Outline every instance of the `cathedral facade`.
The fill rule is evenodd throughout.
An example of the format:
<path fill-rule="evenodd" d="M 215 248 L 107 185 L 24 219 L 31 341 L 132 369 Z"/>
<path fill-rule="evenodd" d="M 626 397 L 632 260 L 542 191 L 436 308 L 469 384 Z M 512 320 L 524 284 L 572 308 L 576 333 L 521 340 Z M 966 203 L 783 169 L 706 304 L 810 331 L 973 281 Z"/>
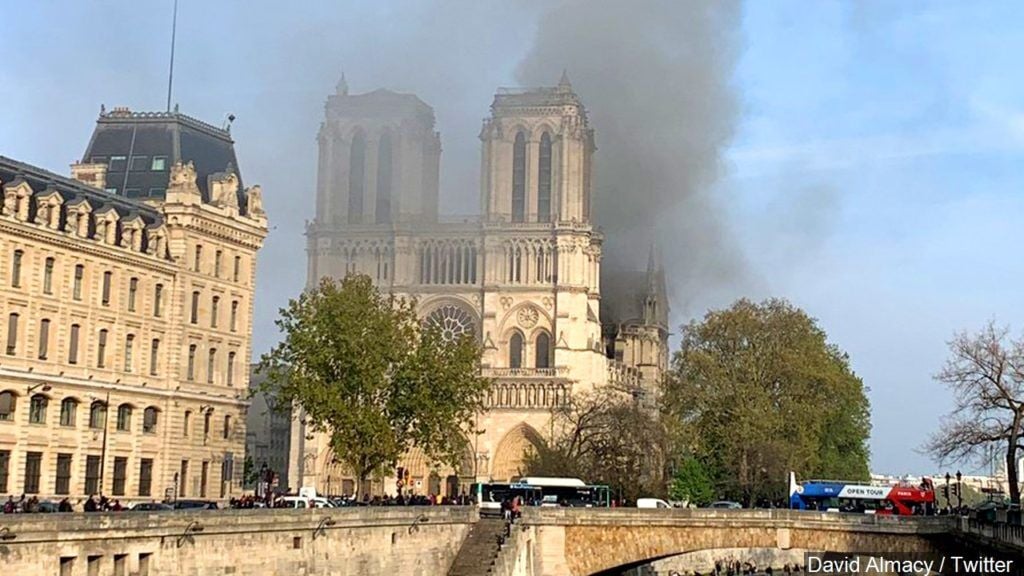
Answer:
<path fill-rule="evenodd" d="M 381 290 L 416 299 L 423 323 L 438 326 L 447 335 L 473 334 L 481 344 L 483 372 L 494 382 L 475 427 L 480 433 L 466 439 L 463 461 L 456 468 L 434 465 L 416 448 L 397 464 L 409 472 L 409 490 L 422 494 L 456 494 L 473 481 L 503 481 L 524 474 L 523 461 L 529 448 L 553 433 L 552 410 L 578 394 L 609 385 L 649 398 L 667 365 L 667 308 L 663 277 L 652 261 L 645 274 L 619 276 L 620 305 L 602 301 L 602 236 L 592 223 L 592 171 L 596 140 L 584 107 L 565 76 L 557 86 L 529 89 L 499 89 L 481 131 L 480 217 L 451 219 L 438 214 L 440 143 L 432 109 L 414 95 L 381 90 L 351 95 L 343 80 L 327 101 L 319 136 L 319 165 L 315 218 L 308 226 L 308 286 L 313 287 L 323 276 L 340 278 L 352 272 L 369 275 Z M 326 436 L 299 429 L 293 436 L 291 477 L 326 494 L 353 493 L 355 481 L 334 459 Z M 395 478 L 391 474 L 379 484 L 384 492 L 394 492 Z"/>

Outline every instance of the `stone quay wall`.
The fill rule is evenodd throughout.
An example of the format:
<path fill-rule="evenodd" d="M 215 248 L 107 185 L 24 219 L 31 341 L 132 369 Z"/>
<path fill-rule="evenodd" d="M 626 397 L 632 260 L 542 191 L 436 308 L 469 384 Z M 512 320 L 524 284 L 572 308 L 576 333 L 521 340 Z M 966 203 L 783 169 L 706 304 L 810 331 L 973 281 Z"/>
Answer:
<path fill-rule="evenodd" d="M 438 576 L 447 572 L 478 513 L 470 507 L 417 507 L 340 509 L 187 511 L 8 515 L 0 515 L 0 568 L 3 576 L 88 576 L 99 575 L 134 576 L 280 575 L 366 576 L 380 574 L 400 574 L 404 576 Z"/>

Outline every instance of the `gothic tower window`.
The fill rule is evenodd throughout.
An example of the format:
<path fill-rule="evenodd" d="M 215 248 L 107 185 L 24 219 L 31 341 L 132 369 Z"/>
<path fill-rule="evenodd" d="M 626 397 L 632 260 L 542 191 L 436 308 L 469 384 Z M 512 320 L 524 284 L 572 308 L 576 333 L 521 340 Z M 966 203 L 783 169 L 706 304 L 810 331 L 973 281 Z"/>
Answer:
<path fill-rule="evenodd" d="M 352 139 L 350 154 L 349 175 L 348 222 L 353 223 L 361 223 L 363 214 L 363 201 L 365 182 L 365 163 L 366 143 L 364 135 L 360 131 Z"/>
<path fill-rule="evenodd" d="M 523 132 L 519 131 L 516 135 L 513 148 L 512 208 L 512 222 L 523 222 L 525 218 L 526 182 L 526 138 Z"/>
<path fill-rule="evenodd" d="M 536 337 L 535 348 L 535 368 L 550 368 L 551 363 L 550 342 L 550 337 L 546 332 L 542 332 Z"/>
<path fill-rule="evenodd" d="M 509 345 L 509 368 L 522 368 L 523 344 L 523 336 L 518 332 L 514 332 L 510 338 Z"/>
<path fill-rule="evenodd" d="M 376 210 L 375 215 L 377 223 L 387 223 L 391 221 L 392 168 L 392 145 L 390 135 L 386 133 L 381 136 L 378 148 L 377 187 Z"/>
<path fill-rule="evenodd" d="M 539 171 L 538 194 L 538 222 L 550 222 L 551 208 L 552 166 L 552 144 L 549 132 L 544 132 L 541 138 L 539 152 Z"/>

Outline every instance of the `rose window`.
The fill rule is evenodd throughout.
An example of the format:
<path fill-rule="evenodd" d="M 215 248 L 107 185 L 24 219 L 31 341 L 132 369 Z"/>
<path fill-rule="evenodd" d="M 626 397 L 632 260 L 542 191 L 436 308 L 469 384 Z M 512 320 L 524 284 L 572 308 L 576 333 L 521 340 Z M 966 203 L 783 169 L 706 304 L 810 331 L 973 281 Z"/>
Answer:
<path fill-rule="evenodd" d="M 449 304 L 442 306 L 431 312 L 424 321 L 424 326 L 430 328 L 436 328 L 444 339 L 448 341 L 453 341 L 465 335 L 473 336 L 475 333 L 473 317 L 464 309 L 456 305 Z"/>

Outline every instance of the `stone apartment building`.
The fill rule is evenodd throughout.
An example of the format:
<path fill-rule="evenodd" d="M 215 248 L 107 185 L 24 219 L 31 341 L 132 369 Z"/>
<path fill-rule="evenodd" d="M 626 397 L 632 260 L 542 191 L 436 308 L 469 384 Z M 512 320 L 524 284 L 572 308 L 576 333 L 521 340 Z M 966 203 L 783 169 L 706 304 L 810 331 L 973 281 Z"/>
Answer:
<path fill-rule="evenodd" d="M 82 161 L 72 165 L 72 179 L 0 156 L 0 302 L 2 306 L 0 370 L 0 494 L 35 494 L 42 500 L 102 493 L 126 501 L 172 497 L 223 498 L 240 490 L 256 257 L 268 230 L 259 187 L 243 188 L 229 132 L 177 113 L 133 113 L 125 109 L 102 111 Z"/>
<path fill-rule="evenodd" d="M 413 492 L 454 495 L 474 481 L 503 481 L 522 474 L 524 453 L 551 432 L 551 412 L 571 396 L 610 384 L 652 399 L 667 365 L 668 307 L 663 274 L 653 258 L 645 272 L 614 273 L 612 299 L 605 299 L 602 264 L 603 236 L 593 223 L 592 197 L 595 136 L 581 101 L 564 75 L 558 86 L 524 89 L 498 89 L 481 132 L 480 216 L 449 218 L 438 214 L 440 141 L 432 108 L 414 95 L 381 90 L 351 95 L 343 79 L 327 102 L 319 136 L 319 167 L 315 220 L 308 225 L 308 285 L 325 276 L 339 278 L 354 272 L 370 275 L 380 289 L 416 299 L 423 322 L 439 326 L 445 334 L 474 334 L 482 345 L 484 374 L 495 381 L 475 426 L 481 433 L 465 439 L 464 457 L 458 467 L 436 466 L 415 449 L 397 464 L 409 472 Z M 300 417 L 293 432 L 292 475 L 326 493 L 353 493 L 353 475 L 336 462 L 325 436 L 302 430 Z M 383 488 L 393 492 L 395 479 L 389 477 Z"/>

